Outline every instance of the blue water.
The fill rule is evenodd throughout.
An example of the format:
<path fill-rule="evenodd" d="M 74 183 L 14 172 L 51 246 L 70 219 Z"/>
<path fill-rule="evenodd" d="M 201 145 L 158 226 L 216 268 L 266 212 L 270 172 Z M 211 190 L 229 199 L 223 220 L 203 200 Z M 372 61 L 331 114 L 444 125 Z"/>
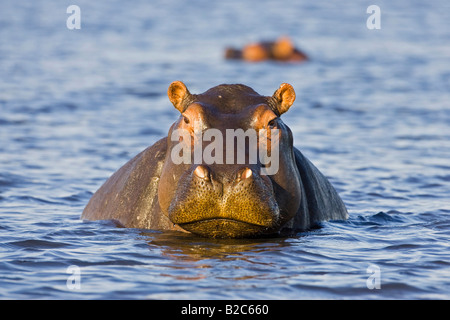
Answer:
<path fill-rule="evenodd" d="M 132 1 L 4 1 L 0 2 L 0 299 L 418 299 L 450 299 L 450 5 L 447 0 L 424 1 L 293 1 L 287 4 L 257 1 Z M 133 156 L 165 135 L 178 114 L 166 97 L 167 86 L 174 80 L 183 80 L 191 92 L 202 92 L 220 83 L 244 83 L 263 95 L 271 95 L 283 81 L 293 85 L 297 93 L 296 103 L 283 118 L 293 131 L 296 146 L 332 181 L 349 209 L 349 221 L 324 223 L 321 228 L 286 238 L 251 240 L 209 240 L 184 234 L 119 228 L 108 222 L 88 222 L 78 219 L 89 198 L 108 177 Z M 222 59 L 225 46 L 241 46 L 250 41 L 272 39 L 287 33 L 312 59 L 298 66 L 273 63 L 245 64 Z M 73 3 L 81 8 L 81 30 L 70 30 L 66 28 L 67 7 Z M 381 30 L 370 30 L 366 28 L 367 6 L 377 4 L 381 10 Z M 74 274 L 66 272 L 71 265 L 79 267 L 79 287 L 71 286 Z"/>

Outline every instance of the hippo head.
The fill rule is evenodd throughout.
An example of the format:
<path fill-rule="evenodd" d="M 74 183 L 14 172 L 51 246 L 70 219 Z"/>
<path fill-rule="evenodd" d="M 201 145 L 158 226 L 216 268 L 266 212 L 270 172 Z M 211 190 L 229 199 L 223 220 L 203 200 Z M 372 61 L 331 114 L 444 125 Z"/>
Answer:
<path fill-rule="evenodd" d="M 276 233 L 295 216 L 299 208 L 301 199 L 301 185 L 294 155 L 292 133 L 279 117 L 291 107 L 295 99 L 295 93 L 291 85 L 283 83 L 272 96 L 261 96 L 249 87 L 242 85 L 219 85 L 201 94 L 191 94 L 182 82 L 176 81 L 171 84 L 168 90 L 169 99 L 181 114 L 177 121 L 171 127 L 168 134 L 166 159 L 163 166 L 158 189 L 158 200 L 163 213 L 175 224 L 187 231 L 203 236 L 221 238 L 234 238 Z"/>

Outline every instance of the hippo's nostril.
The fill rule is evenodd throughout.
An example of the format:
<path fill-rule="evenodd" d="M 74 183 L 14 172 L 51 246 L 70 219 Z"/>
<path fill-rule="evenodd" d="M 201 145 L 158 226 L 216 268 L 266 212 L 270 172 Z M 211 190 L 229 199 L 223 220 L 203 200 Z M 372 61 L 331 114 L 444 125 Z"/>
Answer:
<path fill-rule="evenodd" d="M 245 168 L 242 173 L 241 176 L 242 181 L 244 179 L 246 179 L 252 176 L 252 170 L 248 168 Z"/>
<path fill-rule="evenodd" d="M 202 165 L 198 165 L 194 171 L 194 174 L 198 177 L 205 180 L 209 180 L 209 172 L 208 168 Z"/>
<path fill-rule="evenodd" d="M 241 169 L 237 172 L 236 179 L 237 182 L 250 178 L 253 174 L 251 169 L 249 168 L 244 168 L 242 169 Z"/>

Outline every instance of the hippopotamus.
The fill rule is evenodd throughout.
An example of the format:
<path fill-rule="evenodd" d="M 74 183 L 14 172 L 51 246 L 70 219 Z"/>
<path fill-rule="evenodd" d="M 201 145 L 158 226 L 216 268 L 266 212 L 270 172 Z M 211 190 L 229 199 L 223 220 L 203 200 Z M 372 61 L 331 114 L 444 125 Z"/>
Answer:
<path fill-rule="evenodd" d="M 334 188 L 324 175 L 294 146 L 292 132 L 280 118 L 294 103 L 296 93 L 290 84 L 284 83 L 270 96 L 261 96 L 250 87 L 240 84 L 224 84 L 216 86 L 200 94 L 191 94 L 183 82 L 175 81 L 168 88 L 168 98 L 180 114 L 168 131 L 168 136 L 161 139 L 134 157 L 113 174 L 93 195 L 80 217 L 86 220 L 113 220 L 123 227 L 158 230 L 176 230 L 213 238 L 240 238 L 292 234 L 313 228 L 323 221 L 347 219 L 348 215 L 345 205 Z M 241 136 L 231 134 L 237 132 L 244 134 L 244 143 L 233 145 Z M 252 155 L 253 149 L 260 149 L 256 156 Z"/>
<path fill-rule="evenodd" d="M 250 62 L 258 62 L 267 60 L 271 60 L 285 62 L 300 62 L 308 60 L 308 56 L 304 53 L 295 47 L 291 39 L 287 36 L 283 36 L 274 41 L 265 41 L 252 43 L 245 45 L 242 49 L 226 48 L 225 53 L 225 59 L 238 59 Z"/>

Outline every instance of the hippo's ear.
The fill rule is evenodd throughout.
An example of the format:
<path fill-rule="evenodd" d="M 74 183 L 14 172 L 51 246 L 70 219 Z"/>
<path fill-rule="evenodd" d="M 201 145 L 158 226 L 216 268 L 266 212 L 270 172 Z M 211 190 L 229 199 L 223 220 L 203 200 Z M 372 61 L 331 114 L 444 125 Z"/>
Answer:
<path fill-rule="evenodd" d="M 280 86 L 275 92 L 272 97 L 276 102 L 276 107 L 279 114 L 280 115 L 288 111 L 294 102 L 296 97 L 295 92 L 293 88 L 290 84 L 286 83 L 284 83 L 280 85 Z"/>
<path fill-rule="evenodd" d="M 190 96 L 190 92 L 189 91 L 183 82 L 179 81 L 175 81 L 170 84 L 170 85 L 168 89 L 168 95 L 169 99 L 175 107 L 178 110 L 182 113 L 185 109 L 185 107 L 183 103 L 183 101 L 186 97 Z"/>

